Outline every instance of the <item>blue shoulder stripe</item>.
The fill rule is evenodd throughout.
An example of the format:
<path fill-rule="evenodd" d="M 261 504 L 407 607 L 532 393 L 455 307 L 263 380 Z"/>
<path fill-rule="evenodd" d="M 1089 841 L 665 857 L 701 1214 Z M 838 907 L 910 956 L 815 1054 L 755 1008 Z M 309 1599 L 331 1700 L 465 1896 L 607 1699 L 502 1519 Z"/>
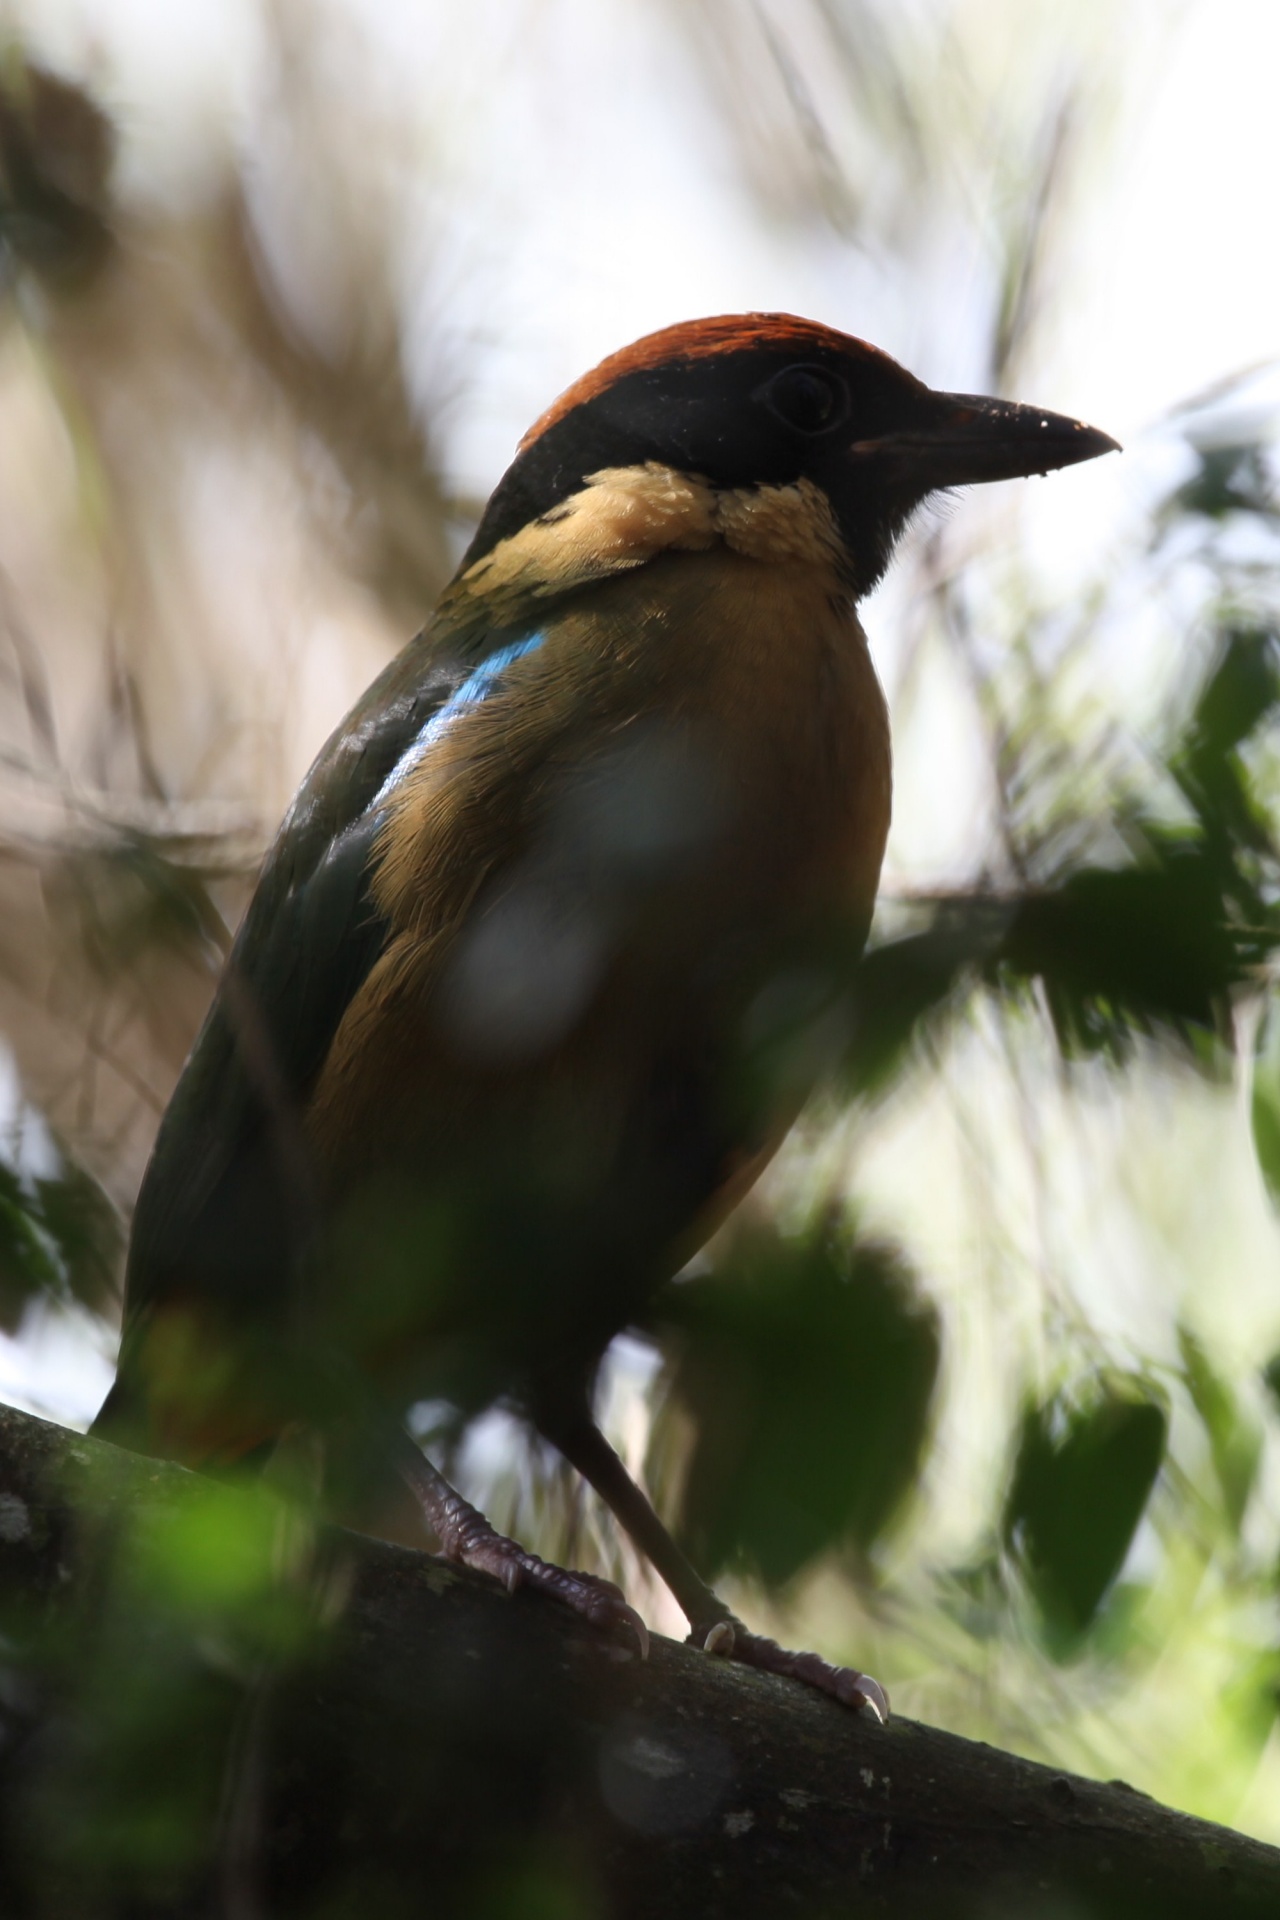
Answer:
<path fill-rule="evenodd" d="M 465 711 L 482 703 L 495 691 L 504 673 L 516 660 L 534 651 L 545 642 L 545 632 L 540 631 L 497 649 L 486 657 L 440 706 L 395 763 L 369 806 L 375 811 L 384 805 L 394 790 L 425 758 L 435 744 Z"/>

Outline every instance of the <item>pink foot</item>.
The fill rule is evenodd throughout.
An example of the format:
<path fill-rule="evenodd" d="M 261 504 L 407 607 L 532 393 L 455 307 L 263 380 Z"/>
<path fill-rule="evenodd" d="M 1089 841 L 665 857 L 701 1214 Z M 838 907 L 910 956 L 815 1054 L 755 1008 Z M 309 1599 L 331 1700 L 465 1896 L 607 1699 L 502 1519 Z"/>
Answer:
<path fill-rule="evenodd" d="M 854 1670 L 834 1666 L 811 1652 L 791 1652 L 767 1637 L 753 1634 L 732 1616 L 693 1630 L 687 1638 L 711 1654 L 732 1659 L 757 1669 L 794 1678 L 814 1687 L 855 1710 L 867 1709 L 884 1725 L 890 1713 L 888 1694 L 873 1677 Z"/>
<path fill-rule="evenodd" d="M 649 1657 L 649 1636 L 643 1619 L 626 1601 L 622 1591 L 611 1581 L 583 1572 L 566 1570 L 546 1562 L 499 1532 L 421 1456 L 404 1473 L 447 1560 L 493 1576 L 511 1592 L 523 1586 L 546 1593 L 602 1631 L 621 1631 L 632 1637 L 640 1659 Z"/>

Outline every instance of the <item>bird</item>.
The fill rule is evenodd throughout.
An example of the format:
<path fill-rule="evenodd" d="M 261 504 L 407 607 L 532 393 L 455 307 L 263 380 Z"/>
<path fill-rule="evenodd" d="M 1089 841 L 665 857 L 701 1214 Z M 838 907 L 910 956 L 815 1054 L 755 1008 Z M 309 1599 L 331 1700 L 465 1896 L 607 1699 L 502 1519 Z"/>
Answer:
<path fill-rule="evenodd" d="M 788 313 L 744 313 L 682 321 L 617 350 L 568 388 L 525 433 L 429 623 L 374 681 L 316 757 L 271 846 L 209 1011 L 162 1121 L 131 1223 L 118 1374 L 93 1430 L 126 1445 L 212 1471 L 251 1471 L 297 1430 L 320 1432 L 350 1504 L 389 1480 L 409 1492 L 446 1557 L 543 1591 L 646 1652 L 646 1625 L 613 1582 L 548 1564 L 498 1532 L 447 1483 L 403 1424 L 409 1408 L 430 1398 L 468 1418 L 496 1403 L 517 1409 L 598 1492 L 685 1611 L 694 1645 L 799 1679 L 884 1720 L 889 1698 L 877 1680 L 751 1633 L 699 1575 L 598 1428 L 591 1402 L 603 1354 L 722 1222 L 781 1144 L 811 1087 L 757 1070 L 751 1037 L 817 942 L 862 946 L 870 925 L 891 813 L 890 718 L 857 612 L 915 510 L 936 491 L 1061 469 L 1117 448 L 1111 437 L 1076 420 L 1002 399 L 935 391 L 867 341 Z"/>

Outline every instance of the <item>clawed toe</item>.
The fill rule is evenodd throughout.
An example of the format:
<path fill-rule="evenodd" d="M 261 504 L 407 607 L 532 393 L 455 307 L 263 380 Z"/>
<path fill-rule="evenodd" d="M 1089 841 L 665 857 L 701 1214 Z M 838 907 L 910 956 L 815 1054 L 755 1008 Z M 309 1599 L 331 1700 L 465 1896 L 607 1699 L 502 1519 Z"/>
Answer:
<path fill-rule="evenodd" d="M 714 1623 L 707 1632 L 701 1643 L 703 1650 L 714 1656 L 729 1658 L 733 1655 L 736 1642 L 735 1625 L 727 1620 L 721 1620 Z"/>
<path fill-rule="evenodd" d="M 887 1690 L 871 1676 L 855 1670 L 833 1667 L 831 1671 L 836 1677 L 833 1693 L 842 1703 L 857 1710 L 867 1710 L 884 1726 L 891 1715 Z"/>
<path fill-rule="evenodd" d="M 637 1611 L 622 1601 L 608 1624 L 615 1630 L 629 1633 L 634 1640 L 637 1657 L 642 1662 L 648 1660 L 650 1649 L 649 1633 L 645 1622 Z"/>
<path fill-rule="evenodd" d="M 586 1573 L 558 1568 L 528 1554 L 523 1575 L 523 1583 L 548 1593 L 573 1610 L 602 1632 L 620 1632 L 630 1637 L 640 1660 L 647 1660 L 649 1655 L 649 1637 L 646 1625 L 639 1613 L 627 1603 L 622 1592 L 613 1582 Z"/>
<path fill-rule="evenodd" d="M 452 1543 L 447 1557 L 498 1579 L 510 1594 L 522 1586 L 545 1593 L 584 1618 L 594 1628 L 604 1633 L 620 1632 L 629 1637 L 640 1660 L 648 1659 L 649 1637 L 645 1623 L 615 1583 L 598 1576 L 554 1566 L 490 1529 L 483 1536 Z"/>
<path fill-rule="evenodd" d="M 647 1661 L 650 1648 L 648 1630 L 640 1614 L 628 1604 L 622 1591 L 615 1583 L 602 1577 L 552 1566 L 529 1554 L 526 1559 L 533 1563 L 526 1574 L 527 1583 L 548 1592 L 580 1614 L 593 1626 L 602 1631 L 622 1632 L 633 1639 L 638 1657 Z"/>
<path fill-rule="evenodd" d="M 641 1661 L 649 1657 L 649 1635 L 643 1619 L 626 1601 L 620 1587 L 607 1579 L 582 1572 L 566 1570 L 544 1561 L 495 1529 L 485 1517 L 450 1486 L 428 1460 L 406 1441 L 398 1459 L 402 1476 L 416 1496 L 447 1560 L 493 1576 L 512 1594 L 523 1585 L 552 1596 L 602 1632 L 620 1632 L 630 1638 Z"/>
<path fill-rule="evenodd" d="M 858 1671 L 832 1665 L 814 1653 L 789 1651 L 765 1636 L 753 1634 L 734 1618 L 723 1618 L 691 1632 L 688 1640 L 714 1656 L 732 1659 L 749 1666 L 802 1681 L 853 1709 L 869 1711 L 881 1724 L 886 1724 L 890 1713 L 888 1693 L 874 1678 Z"/>

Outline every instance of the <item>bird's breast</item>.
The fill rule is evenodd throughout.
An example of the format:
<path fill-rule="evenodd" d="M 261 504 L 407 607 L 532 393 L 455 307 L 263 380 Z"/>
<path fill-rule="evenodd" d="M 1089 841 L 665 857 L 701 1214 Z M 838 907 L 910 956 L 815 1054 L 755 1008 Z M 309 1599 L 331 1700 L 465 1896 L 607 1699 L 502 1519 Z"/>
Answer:
<path fill-rule="evenodd" d="M 705 551 L 670 551 L 545 613 L 540 630 L 511 654 L 502 678 L 442 729 L 389 795 L 376 892 L 394 935 L 343 1021 L 312 1101 L 311 1126 L 324 1158 L 349 1169 L 355 1137 L 377 1158 L 391 1129 L 406 1138 L 436 1127 L 466 1130 L 465 1114 L 515 1090 L 559 1089 L 605 1138 L 657 1057 L 696 1047 L 769 950 L 812 924 L 870 916 L 891 806 L 887 710 L 855 614 L 829 563 L 789 552 L 767 559 L 720 544 Z"/>

